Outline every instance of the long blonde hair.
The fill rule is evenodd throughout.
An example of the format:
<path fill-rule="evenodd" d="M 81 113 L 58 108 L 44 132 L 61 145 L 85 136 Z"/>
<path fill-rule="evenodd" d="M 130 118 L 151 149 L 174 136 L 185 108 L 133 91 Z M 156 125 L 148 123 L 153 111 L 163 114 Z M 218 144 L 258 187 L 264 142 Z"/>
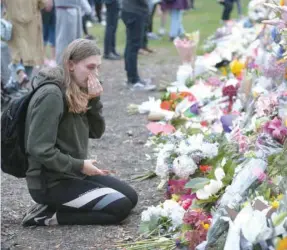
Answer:
<path fill-rule="evenodd" d="M 76 63 L 91 56 L 97 55 L 101 55 L 100 49 L 96 45 L 95 41 L 84 39 L 77 39 L 68 45 L 63 54 L 63 58 L 62 65 L 64 72 L 64 84 L 66 89 L 65 94 L 69 109 L 69 112 L 76 113 L 82 113 L 88 111 L 88 96 L 87 92 L 83 91 L 80 87 L 71 80 L 71 74 L 69 70 L 69 61 L 72 61 Z"/>

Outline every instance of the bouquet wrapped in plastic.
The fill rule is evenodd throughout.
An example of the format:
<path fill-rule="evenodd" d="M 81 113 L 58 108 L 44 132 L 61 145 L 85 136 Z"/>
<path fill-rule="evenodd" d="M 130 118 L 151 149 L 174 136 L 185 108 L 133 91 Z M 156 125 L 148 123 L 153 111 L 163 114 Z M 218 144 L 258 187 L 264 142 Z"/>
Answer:
<path fill-rule="evenodd" d="M 174 44 L 178 52 L 180 57 L 183 64 L 192 64 L 193 66 L 196 56 L 196 52 L 197 46 L 199 42 L 199 31 L 198 31 L 191 34 L 187 34 L 185 38 L 181 39 L 180 38 L 176 38 L 174 41 Z"/>
<path fill-rule="evenodd" d="M 254 173 L 257 168 L 264 172 L 267 167 L 267 163 L 260 159 L 252 158 L 242 163 L 238 168 L 237 166 L 237 171 L 239 171 L 233 180 L 230 186 L 226 188 L 226 191 L 218 202 L 218 208 L 213 216 L 213 221 L 210 230 L 208 231 L 207 240 L 208 245 L 214 244 L 223 232 L 227 230 L 228 226 L 228 222 L 221 217 L 228 217 L 227 208 L 237 208 L 241 203 L 244 199 L 247 194 L 247 192 L 254 183 L 258 181 L 258 177 Z"/>

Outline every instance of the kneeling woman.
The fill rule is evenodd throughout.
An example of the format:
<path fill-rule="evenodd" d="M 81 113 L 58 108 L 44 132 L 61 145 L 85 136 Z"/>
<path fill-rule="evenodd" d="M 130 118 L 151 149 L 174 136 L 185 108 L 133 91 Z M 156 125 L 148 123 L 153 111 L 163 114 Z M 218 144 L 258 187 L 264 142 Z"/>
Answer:
<path fill-rule="evenodd" d="M 88 143 L 89 138 L 100 138 L 105 131 L 105 123 L 102 114 L 102 104 L 99 99 L 103 89 L 98 80 L 99 69 L 101 62 L 100 51 L 93 41 L 83 39 L 79 39 L 74 41 L 69 45 L 64 53 L 62 67 L 53 68 L 42 70 L 38 75 L 36 79 L 39 85 L 50 82 L 56 84 L 46 84 L 37 90 L 29 105 L 26 121 L 26 150 L 28 155 L 29 167 L 26 176 L 29 191 L 36 204 L 26 214 L 22 222 L 23 226 L 42 225 L 67 225 L 76 224 L 80 225 L 93 224 L 115 224 L 124 220 L 135 206 L 138 198 L 134 189 L 119 180 L 108 175 L 110 171 L 98 169 L 95 165 L 96 161 L 87 159 Z"/>

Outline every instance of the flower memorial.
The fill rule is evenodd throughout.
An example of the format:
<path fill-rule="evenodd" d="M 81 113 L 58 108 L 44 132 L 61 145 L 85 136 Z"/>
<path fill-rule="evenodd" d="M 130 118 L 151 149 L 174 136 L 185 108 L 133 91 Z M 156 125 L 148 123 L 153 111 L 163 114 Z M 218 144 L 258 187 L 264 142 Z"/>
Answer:
<path fill-rule="evenodd" d="M 282 1 L 251 0 L 248 7 L 248 17 L 238 22 L 232 22 L 221 28 L 212 36 L 208 38 L 203 47 L 206 53 L 200 56 L 195 53 L 198 42 L 198 33 L 187 35 L 182 41 L 178 38 L 175 42 L 175 46 L 182 60 L 177 72 L 176 81 L 166 87 L 166 92 L 160 100 L 150 98 L 149 102 L 133 107 L 134 112 L 147 113 L 153 122 L 162 126 L 170 126 L 174 129 L 153 133 L 146 144 L 154 149 L 154 173 L 160 178 L 158 188 L 166 190 L 164 200 L 160 204 L 148 208 L 142 212 L 140 231 L 145 239 L 120 245 L 123 249 L 194 249 L 201 250 L 222 249 L 226 250 L 265 249 L 287 250 L 287 80 L 286 75 L 287 45 L 286 35 L 287 19 L 287 8 Z"/>

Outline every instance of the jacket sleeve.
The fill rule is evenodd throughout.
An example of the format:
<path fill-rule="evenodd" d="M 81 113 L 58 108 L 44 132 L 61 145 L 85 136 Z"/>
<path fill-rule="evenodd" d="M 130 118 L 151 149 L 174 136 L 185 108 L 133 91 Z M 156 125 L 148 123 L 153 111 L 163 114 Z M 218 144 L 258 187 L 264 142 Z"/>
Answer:
<path fill-rule="evenodd" d="M 103 134 L 105 130 L 105 121 L 102 115 L 102 110 L 103 106 L 101 102 L 99 97 L 93 99 L 89 102 L 89 106 L 90 108 L 87 113 L 87 116 L 89 124 L 89 129 L 90 129 L 89 133 L 89 137 L 92 138 L 100 138 Z"/>
<path fill-rule="evenodd" d="M 74 171 L 79 172 L 82 168 L 84 164 L 84 160 L 76 159 L 67 154 L 62 153 L 56 146 L 56 143 L 59 123 L 63 113 L 63 97 L 56 93 L 46 93 L 46 95 L 39 97 L 31 108 L 30 125 L 27 138 L 26 150 L 30 157 L 43 165 L 47 168 L 57 172 L 68 173 Z"/>

